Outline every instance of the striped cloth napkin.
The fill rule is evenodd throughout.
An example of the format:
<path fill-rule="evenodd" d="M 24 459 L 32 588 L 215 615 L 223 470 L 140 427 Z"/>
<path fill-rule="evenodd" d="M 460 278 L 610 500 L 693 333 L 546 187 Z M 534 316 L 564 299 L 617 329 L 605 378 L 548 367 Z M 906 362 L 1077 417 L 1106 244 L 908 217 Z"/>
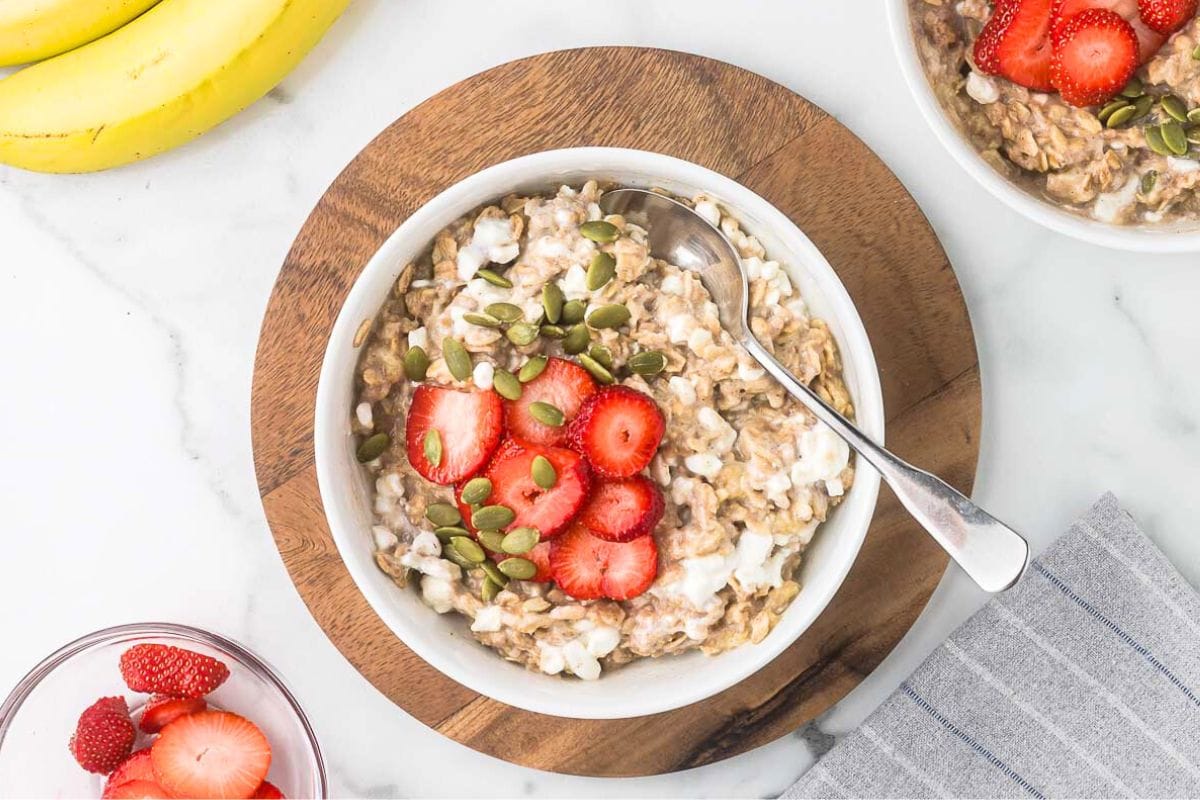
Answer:
<path fill-rule="evenodd" d="M 858 730 L 843 739 L 782 797 L 786 798 L 845 797 L 1089 797 L 1200 797 L 1200 598 L 1109 494 L 1031 567 L 1019 586 L 995 598 L 949 638 Z"/>

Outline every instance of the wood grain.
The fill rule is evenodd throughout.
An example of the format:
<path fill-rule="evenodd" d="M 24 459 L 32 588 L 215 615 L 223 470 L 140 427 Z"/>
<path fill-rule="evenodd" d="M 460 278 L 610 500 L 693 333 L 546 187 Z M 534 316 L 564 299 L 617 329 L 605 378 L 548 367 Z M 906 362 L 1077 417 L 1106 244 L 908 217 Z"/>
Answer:
<path fill-rule="evenodd" d="M 333 320 L 352 283 L 376 249 L 407 216 L 439 191 L 483 167 L 533 151 L 585 145 L 623 146 L 668 153 L 733 177 L 775 204 L 807 233 L 833 264 L 864 317 L 883 377 L 889 444 L 900 453 L 970 491 L 978 453 L 981 411 L 977 359 L 969 319 L 952 269 L 926 220 L 898 180 L 853 134 L 803 98 L 759 76 L 720 62 L 675 52 L 634 48 L 598 48 L 551 53 L 513 62 L 468 79 L 419 105 L 383 132 L 339 175 L 303 227 L 283 266 L 264 320 L 254 376 L 253 431 L 256 469 L 266 514 L 290 575 L 316 619 L 337 647 L 379 690 L 420 721 L 472 748 L 526 766 L 575 774 L 621 776 L 654 774 L 712 763 L 774 740 L 810 720 L 853 689 L 893 649 L 927 601 L 948 561 L 885 489 L 861 555 L 828 609 L 798 641 L 759 673 L 712 699 L 677 711 L 632 720 L 580 721 L 533 715 L 482 697 L 441 676 L 402 644 L 372 611 L 342 564 L 325 521 L 314 476 L 312 429 L 317 376 Z"/>

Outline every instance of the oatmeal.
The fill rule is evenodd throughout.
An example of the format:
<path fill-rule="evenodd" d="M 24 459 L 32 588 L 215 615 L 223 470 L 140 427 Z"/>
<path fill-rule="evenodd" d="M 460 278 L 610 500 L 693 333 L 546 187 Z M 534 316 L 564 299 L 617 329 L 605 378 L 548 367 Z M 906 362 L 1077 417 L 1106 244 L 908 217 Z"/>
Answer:
<path fill-rule="evenodd" d="M 412 585 L 435 612 L 463 614 L 478 641 L 530 669 L 588 679 L 622 663 L 698 649 L 711 655 L 764 639 L 800 590 L 796 576 L 806 545 L 854 480 L 847 445 L 794 400 L 720 327 L 716 308 L 697 276 L 649 255 L 646 230 L 621 217 L 601 215 L 601 187 L 592 182 L 548 196 L 508 197 L 457 222 L 438 235 L 427 255 L 403 269 L 363 348 L 353 428 L 361 443 L 359 456 L 374 481 L 376 563 L 401 587 Z M 779 360 L 844 415 L 854 415 L 834 340 L 823 321 L 813 318 L 784 270 L 710 198 L 689 201 L 735 244 L 750 278 L 751 329 Z"/>
<path fill-rule="evenodd" d="M 1058 206 L 1109 224 L 1194 227 L 1200 218 L 1200 21 L 1190 16 L 1169 36 L 1157 33 L 1138 18 L 1138 5 L 1132 0 L 1066 0 L 1072 11 L 1089 6 L 1104 9 L 1097 14 L 1122 14 L 1130 20 L 1134 60 L 1129 66 L 1130 80 L 1108 94 L 1069 103 L 1050 86 L 1027 87 L 981 66 L 975 46 L 993 15 L 993 4 L 986 0 L 911 0 L 911 11 L 918 54 L 938 102 L 951 121 L 994 169 L 1022 188 Z M 1004 0 L 1011 5 L 1024 0 Z"/>

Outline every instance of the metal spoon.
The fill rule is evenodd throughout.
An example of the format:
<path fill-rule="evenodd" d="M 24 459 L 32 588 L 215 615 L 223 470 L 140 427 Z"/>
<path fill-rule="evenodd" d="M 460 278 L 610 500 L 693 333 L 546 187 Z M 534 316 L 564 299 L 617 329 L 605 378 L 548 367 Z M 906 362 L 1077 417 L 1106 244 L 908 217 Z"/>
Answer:
<path fill-rule="evenodd" d="M 748 323 L 748 282 L 737 253 L 721 232 L 687 206 L 661 194 L 635 189 L 621 189 L 606 193 L 599 204 L 607 214 L 620 214 L 646 224 L 652 254 L 698 274 L 718 307 L 721 324 L 758 362 L 796 398 L 839 435 L 877 471 L 916 520 L 985 591 L 996 592 L 1009 588 L 1020 578 L 1028 561 L 1028 545 L 1023 537 L 972 503 L 969 499 L 937 477 L 913 467 L 871 440 L 821 399 L 813 390 L 797 379 L 753 336 Z"/>

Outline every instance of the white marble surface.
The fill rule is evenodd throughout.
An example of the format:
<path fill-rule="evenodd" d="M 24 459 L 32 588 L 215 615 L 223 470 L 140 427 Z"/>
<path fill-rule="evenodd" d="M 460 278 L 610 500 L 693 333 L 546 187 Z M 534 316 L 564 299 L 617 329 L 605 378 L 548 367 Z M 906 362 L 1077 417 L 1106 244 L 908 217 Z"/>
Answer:
<path fill-rule="evenodd" d="M 545 50 L 592 44 L 654 45 L 699 52 L 753 69 L 815 100 L 851 127 L 893 167 L 924 207 L 956 265 L 974 320 L 984 370 L 986 427 L 977 498 L 1043 546 L 1105 489 L 1113 489 L 1194 585 L 1199 583 L 1200 374 L 1194 356 L 1200 349 L 1198 256 L 1140 257 L 1095 248 L 1039 229 L 988 197 L 938 148 L 906 96 L 877 4 L 706 0 L 507 0 L 356 0 L 316 52 L 266 100 L 192 145 L 142 164 L 94 176 L 46 177 L 0 167 L 0 338 L 5 342 L 0 410 L 0 503 L 4 548 L 0 571 L 0 693 L 47 653 L 74 636 L 111 624 L 158 617 L 199 624 L 245 640 L 284 672 L 311 714 L 326 749 L 336 795 L 761 796 L 776 794 L 801 773 L 830 738 L 813 730 L 717 766 L 645 780 L 600 781 L 536 773 L 481 756 L 429 731 L 386 701 L 337 653 L 305 611 L 274 548 L 255 491 L 249 436 L 249 392 L 258 327 L 273 280 L 291 240 L 318 197 L 347 161 L 394 117 L 456 80 L 509 59 Z M 820 724 L 834 734 L 853 728 L 955 626 L 983 601 L 960 574 L 950 573 L 911 635 L 884 665 Z"/>

